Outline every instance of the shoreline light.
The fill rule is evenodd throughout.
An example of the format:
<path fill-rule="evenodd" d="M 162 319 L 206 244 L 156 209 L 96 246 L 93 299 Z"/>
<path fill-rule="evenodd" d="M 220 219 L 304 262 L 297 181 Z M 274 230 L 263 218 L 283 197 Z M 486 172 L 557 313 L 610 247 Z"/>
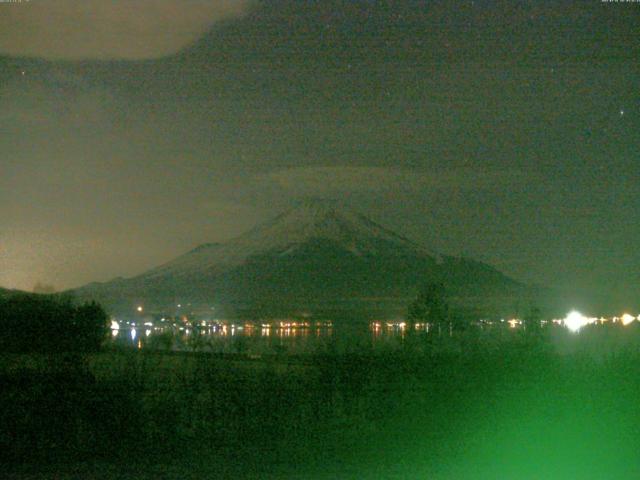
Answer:
<path fill-rule="evenodd" d="M 574 310 L 570 312 L 564 320 L 564 324 L 570 331 L 574 332 L 578 332 L 581 328 L 585 326 L 589 323 L 589 319 L 583 315 L 579 312 Z"/>
<path fill-rule="evenodd" d="M 627 313 L 624 313 L 620 318 L 621 322 L 625 327 L 637 319 L 633 316 Z"/>

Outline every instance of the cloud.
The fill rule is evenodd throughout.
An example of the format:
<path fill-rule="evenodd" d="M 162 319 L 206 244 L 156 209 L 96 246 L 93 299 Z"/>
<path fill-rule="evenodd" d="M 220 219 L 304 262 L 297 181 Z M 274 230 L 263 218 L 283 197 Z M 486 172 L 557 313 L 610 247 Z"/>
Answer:
<path fill-rule="evenodd" d="M 25 0 L 20 2 L 0 2 L 0 54 L 33 57 L 57 60 L 100 59 L 142 59 L 155 58 L 173 54 L 198 39 L 214 22 L 243 15 L 247 11 L 249 0 L 135 0 L 121 1 L 99 0 Z"/>
<path fill-rule="evenodd" d="M 489 190 L 506 189 L 532 180 L 532 176 L 518 170 L 481 170 L 469 168 L 455 168 L 430 172 L 419 171 L 405 168 L 371 167 L 326 167 L 302 167 L 279 170 L 260 175 L 255 178 L 256 186 L 269 190 L 283 191 L 293 196 L 317 195 L 330 197 L 347 193 L 378 195 L 402 191 L 409 192 L 440 191 L 445 190 Z"/>

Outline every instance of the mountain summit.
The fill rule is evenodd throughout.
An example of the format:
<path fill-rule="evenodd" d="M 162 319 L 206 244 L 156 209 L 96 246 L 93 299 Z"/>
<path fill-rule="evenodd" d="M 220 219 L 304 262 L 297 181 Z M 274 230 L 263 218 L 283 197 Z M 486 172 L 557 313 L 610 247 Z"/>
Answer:
<path fill-rule="evenodd" d="M 130 305 L 134 299 L 159 306 L 172 305 L 177 301 L 211 305 L 229 304 L 249 306 L 258 305 L 277 305 L 286 311 L 287 305 L 308 309 L 317 304 L 350 304 L 370 301 L 385 302 L 391 299 L 405 299 L 413 294 L 417 286 L 429 280 L 446 282 L 455 295 L 474 295 L 511 290 L 518 284 L 487 265 L 467 259 L 438 255 L 419 243 L 408 239 L 374 222 L 361 214 L 325 201 L 307 201 L 225 243 L 204 244 L 169 262 L 135 277 L 99 284 L 92 284 L 77 290 L 78 295 L 94 298 L 111 305 Z"/>
<path fill-rule="evenodd" d="M 244 264 L 254 256 L 269 255 L 280 257 L 294 256 L 305 249 L 312 242 L 323 242 L 357 256 L 372 256 L 384 254 L 400 255 L 417 253 L 424 256 L 436 257 L 425 248 L 383 227 L 360 214 L 325 201 L 306 201 L 295 208 L 283 213 L 224 244 L 204 244 L 166 264 L 147 272 L 137 278 L 146 278 L 162 276 L 169 274 L 181 276 L 197 274 L 209 274 Z"/>

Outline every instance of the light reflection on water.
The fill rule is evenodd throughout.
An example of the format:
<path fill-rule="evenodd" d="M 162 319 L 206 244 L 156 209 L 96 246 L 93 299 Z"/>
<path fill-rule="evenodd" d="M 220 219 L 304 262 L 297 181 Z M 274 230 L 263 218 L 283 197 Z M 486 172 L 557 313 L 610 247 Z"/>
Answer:
<path fill-rule="evenodd" d="M 113 344 L 161 350 L 200 351 L 219 353 L 247 353 L 251 354 L 288 353 L 309 353 L 338 348 L 345 349 L 401 342 L 406 332 L 404 326 L 375 322 L 369 323 L 363 322 L 354 324 L 347 322 L 343 325 L 336 325 L 332 322 L 304 323 L 296 324 L 281 322 L 270 324 L 221 324 L 178 326 L 162 324 L 146 328 L 144 336 L 138 334 L 135 326 L 129 325 L 120 325 L 119 329 L 112 328 L 112 340 Z"/>

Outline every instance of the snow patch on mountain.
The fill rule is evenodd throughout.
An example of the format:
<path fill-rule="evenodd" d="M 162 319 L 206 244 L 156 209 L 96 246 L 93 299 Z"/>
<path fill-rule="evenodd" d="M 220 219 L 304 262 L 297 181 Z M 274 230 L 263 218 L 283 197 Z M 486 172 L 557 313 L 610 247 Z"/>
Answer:
<path fill-rule="evenodd" d="M 199 274 L 216 274 L 243 263 L 250 257 L 263 254 L 271 254 L 285 256 L 294 254 L 300 246 L 313 239 L 329 240 L 357 256 L 371 255 L 376 256 L 382 248 L 386 253 L 393 251 L 399 254 L 409 254 L 429 257 L 436 259 L 440 256 L 425 247 L 391 231 L 360 214 L 347 209 L 340 209 L 331 203 L 313 201 L 306 202 L 282 214 L 223 244 L 204 244 L 168 263 L 154 269 L 138 277 L 146 280 L 165 275 L 185 276 Z"/>

